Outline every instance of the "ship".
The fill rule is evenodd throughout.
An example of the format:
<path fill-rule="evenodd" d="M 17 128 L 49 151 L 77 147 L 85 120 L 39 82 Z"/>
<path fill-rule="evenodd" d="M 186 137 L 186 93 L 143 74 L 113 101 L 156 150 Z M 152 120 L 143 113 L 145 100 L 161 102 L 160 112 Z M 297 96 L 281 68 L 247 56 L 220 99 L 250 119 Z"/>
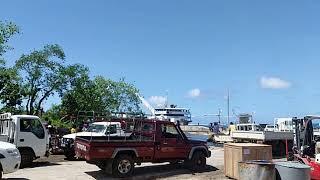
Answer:
<path fill-rule="evenodd" d="M 138 94 L 137 95 L 140 99 L 142 103 L 151 113 L 152 114 L 147 117 L 151 119 L 153 118 L 161 120 L 165 120 L 170 121 L 175 123 L 179 123 L 178 122 L 182 125 L 187 125 L 191 122 L 192 122 L 191 118 L 191 114 L 190 109 L 177 107 L 176 105 L 170 105 L 170 107 L 164 106 L 166 107 L 160 108 L 155 108 L 149 104 L 149 102 L 143 98 L 143 97 Z"/>

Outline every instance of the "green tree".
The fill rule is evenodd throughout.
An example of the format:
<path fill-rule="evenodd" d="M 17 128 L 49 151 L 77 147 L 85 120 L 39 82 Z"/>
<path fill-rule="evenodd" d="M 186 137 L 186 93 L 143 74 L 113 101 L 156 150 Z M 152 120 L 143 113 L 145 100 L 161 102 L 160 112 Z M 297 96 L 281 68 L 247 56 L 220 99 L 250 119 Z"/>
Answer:
<path fill-rule="evenodd" d="M 43 49 L 31 52 L 31 53 L 26 55 L 22 55 L 19 60 L 16 61 L 16 67 L 20 74 L 22 75 L 21 82 L 26 101 L 25 107 L 27 114 L 34 114 L 39 115 L 42 111 L 42 107 L 45 101 L 51 96 L 57 93 L 61 96 L 75 80 L 80 72 L 87 70 L 84 66 L 78 64 L 74 65 L 65 65 L 65 55 L 63 49 L 59 45 L 55 44 L 53 45 L 46 45 Z"/>
<path fill-rule="evenodd" d="M 16 34 L 19 33 L 19 29 L 18 26 L 11 22 L 4 22 L 0 21 L 0 58 L 8 49 L 12 49 L 7 44 L 11 37 Z M 4 61 L 0 59 L 2 62 Z"/>
<path fill-rule="evenodd" d="M 19 83 L 18 84 L 19 77 L 16 70 L 13 68 L 8 68 L 5 63 L 5 61 L 2 56 L 7 50 L 11 49 L 11 47 L 7 45 L 8 42 L 12 36 L 18 33 L 19 33 L 19 28 L 14 23 L 10 22 L 8 22 L 4 23 L 0 21 L 0 101 L 3 106 L 1 110 L 1 111 L 5 111 L 14 112 L 21 111 L 21 107 L 20 106 L 22 102 L 21 89 Z"/>
<path fill-rule="evenodd" d="M 114 97 L 118 100 L 115 111 L 136 113 L 141 111 L 139 104 L 140 104 L 140 100 L 136 94 L 139 93 L 138 89 L 133 85 L 129 83 L 125 82 L 125 80 L 123 79 L 119 80 L 121 81 L 116 82 L 116 86 L 112 93 L 114 93 L 116 97 Z"/>
<path fill-rule="evenodd" d="M 72 115 L 76 115 L 80 111 L 91 111 L 108 113 L 117 112 L 140 112 L 139 105 L 140 101 L 136 94 L 139 91 L 132 85 L 127 83 L 123 80 L 116 82 L 106 78 L 99 76 L 92 80 L 91 81 L 87 75 L 87 77 L 78 79 L 78 81 L 72 89 L 66 92 L 62 98 L 62 108 L 65 113 Z"/>
<path fill-rule="evenodd" d="M 19 82 L 19 78 L 17 73 L 15 69 L 12 68 L 0 67 L 0 85 L 1 83 L 0 92 L 0 96 L 1 102 L 4 106 L 2 107 L 1 111 L 8 112 L 17 113 L 21 113 L 23 110 L 22 106 L 21 108 L 23 94 Z"/>

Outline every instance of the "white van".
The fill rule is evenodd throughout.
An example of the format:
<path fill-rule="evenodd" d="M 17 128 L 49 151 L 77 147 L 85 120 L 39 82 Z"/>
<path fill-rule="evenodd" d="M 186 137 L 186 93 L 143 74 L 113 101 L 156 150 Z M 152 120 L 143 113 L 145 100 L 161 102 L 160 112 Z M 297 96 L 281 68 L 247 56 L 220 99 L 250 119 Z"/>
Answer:
<path fill-rule="evenodd" d="M 2 174 L 5 174 L 14 172 L 18 170 L 20 166 L 21 161 L 21 157 L 19 151 L 16 147 L 16 146 L 10 143 L 0 141 L 0 179 L 2 179 Z"/>

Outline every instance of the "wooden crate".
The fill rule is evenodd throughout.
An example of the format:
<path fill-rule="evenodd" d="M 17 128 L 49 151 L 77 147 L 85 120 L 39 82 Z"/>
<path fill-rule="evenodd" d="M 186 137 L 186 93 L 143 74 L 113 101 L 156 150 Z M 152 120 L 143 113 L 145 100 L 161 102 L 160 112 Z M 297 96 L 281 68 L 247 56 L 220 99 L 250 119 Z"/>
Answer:
<path fill-rule="evenodd" d="M 236 179 L 239 179 L 238 164 L 238 162 L 242 161 L 253 160 L 272 160 L 272 147 L 269 145 L 260 144 L 248 143 L 227 143 L 225 144 L 224 145 L 224 170 L 225 176 Z"/>

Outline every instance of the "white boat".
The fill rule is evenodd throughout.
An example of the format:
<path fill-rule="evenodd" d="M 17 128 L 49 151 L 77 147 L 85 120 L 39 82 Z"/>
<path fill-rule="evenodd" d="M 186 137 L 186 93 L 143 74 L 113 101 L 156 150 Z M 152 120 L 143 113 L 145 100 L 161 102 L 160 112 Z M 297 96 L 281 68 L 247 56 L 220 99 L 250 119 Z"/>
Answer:
<path fill-rule="evenodd" d="M 188 123 L 192 122 L 191 119 L 191 114 L 189 109 L 185 108 L 180 108 L 173 105 L 169 106 L 171 107 L 155 108 L 148 103 L 150 102 L 147 101 L 141 96 L 137 93 L 136 95 L 138 96 L 145 107 L 151 112 L 151 116 L 147 117 L 150 118 L 155 118 L 161 120 L 167 120 L 175 123 L 179 121 L 180 124 L 184 125 L 188 125 Z"/>
<path fill-rule="evenodd" d="M 178 120 L 181 124 L 186 125 L 191 122 L 191 114 L 189 109 L 183 108 L 172 107 L 168 108 L 156 108 L 155 111 L 155 117 L 158 119 L 165 120 L 169 120 L 172 122 L 178 122 Z"/>

